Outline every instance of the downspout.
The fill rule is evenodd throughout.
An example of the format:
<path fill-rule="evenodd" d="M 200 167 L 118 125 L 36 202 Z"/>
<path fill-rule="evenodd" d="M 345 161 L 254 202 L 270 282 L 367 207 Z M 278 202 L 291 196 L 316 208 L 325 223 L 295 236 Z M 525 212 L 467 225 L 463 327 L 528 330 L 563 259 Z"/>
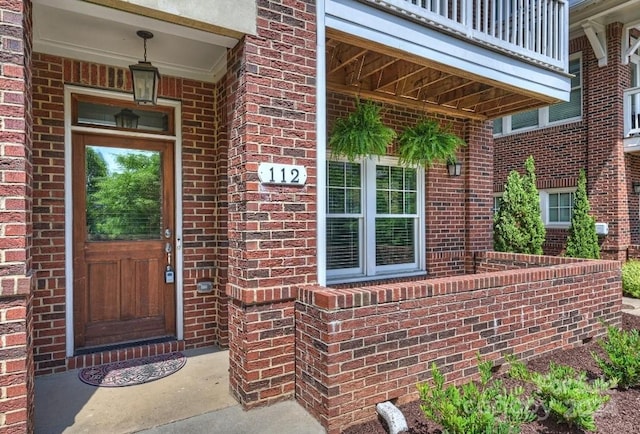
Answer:
<path fill-rule="evenodd" d="M 322 286 L 326 285 L 326 186 L 326 87 L 326 45 L 325 18 L 325 0 L 318 0 L 316 7 L 316 19 L 317 23 L 316 42 L 316 135 L 317 139 L 316 148 L 316 181 L 317 231 L 316 237 L 317 253 L 317 274 L 318 284 Z"/>

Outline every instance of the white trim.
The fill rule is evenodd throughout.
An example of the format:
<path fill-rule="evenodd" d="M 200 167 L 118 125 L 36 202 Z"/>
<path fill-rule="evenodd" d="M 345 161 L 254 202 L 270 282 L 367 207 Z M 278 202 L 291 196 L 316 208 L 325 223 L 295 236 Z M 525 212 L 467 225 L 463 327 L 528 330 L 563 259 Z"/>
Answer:
<path fill-rule="evenodd" d="M 537 125 L 524 127 L 512 130 L 512 115 L 510 115 L 495 119 L 494 122 L 502 122 L 502 132 L 493 134 L 494 138 L 504 137 L 527 132 L 541 130 L 547 128 L 570 124 L 582 121 L 583 117 L 584 99 L 584 92 L 582 52 L 578 52 L 571 55 L 569 62 L 571 62 L 579 59 L 580 73 L 580 86 L 572 87 L 569 92 L 570 93 L 579 87 L 581 94 L 580 115 L 575 117 L 563 119 L 551 122 L 549 120 L 549 108 L 552 106 L 546 106 L 536 109 L 538 113 L 538 121 Z"/>
<path fill-rule="evenodd" d="M 390 156 L 381 156 L 357 159 L 354 163 L 360 165 L 361 175 L 361 212 L 357 214 L 331 214 L 331 218 L 358 218 L 360 226 L 360 252 L 362 263 L 360 268 L 334 270 L 327 272 L 327 279 L 332 283 L 341 283 L 371 280 L 375 279 L 421 275 L 426 272 L 426 227 L 425 204 L 426 190 L 425 169 L 421 167 L 414 168 L 416 172 L 416 178 L 417 196 L 416 201 L 417 213 L 412 215 L 394 215 L 390 217 L 411 217 L 417 219 L 417 223 L 414 234 L 415 244 L 415 263 L 379 266 L 375 262 L 376 255 L 375 236 L 375 224 L 370 222 L 374 222 L 377 216 L 376 207 L 376 165 L 384 165 L 403 168 L 399 163 L 398 158 Z M 347 162 L 345 158 L 336 158 L 331 161 L 338 161 Z M 322 236 L 326 242 L 326 231 Z M 326 220 L 326 211 L 324 216 Z"/>
<path fill-rule="evenodd" d="M 622 38 L 621 59 L 623 65 L 629 64 L 630 57 L 637 53 L 638 49 L 640 46 L 640 39 L 635 40 L 631 43 L 632 39 L 631 34 L 631 30 L 640 28 L 640 21 L 633 21 L 635 22 L 628 23 L 623 26 L 622 34 Z"/>
<path fill-rule="evenodd" d="M 326 54 L 325 41 L 326 37 L 325 20 L 325 0 L 317 0 L 316 5 L 316 18 L 317 22 L 316 41 L 316 133 L 317 140 L 316 145 L 316 206 L 317 210 L 316 235 L 317 251 L 316 256 L 318 285 L 326 286 L 326 168 L 327 148 L 326 125 Z"/>
<path fill-rule="evenodd" d="M 353 0 L 326 0 L 326 26 L 360 38 L 390 47 L 488 79 L 563 101 L 569 97 L 570 80 L 568 75 L 547 69 L 486 48 L 463 39 L 448 35 L 439 30 L 433 29 Z"/>
<path fill-rule="evenodd" d="M 72 357 L 74 353 L 73 300 L 73 211 L 72 188 L 73 175 L 72 164 L 72 132 L 97 131 L 106 134 L 142 137 L 149 138 L 160 138 L 174 141 L 174 160 L 175 220 L 176 264 L 176 336 L 178 340 L 183 339 L 184 330 L 183 317 L 183 252 L 178 247 L 178 240 L 182 240 L 182 168 L 181 105 L 180 101 L 165 99 L 158 99 L 158 105 L 173 107 L 175 114 L 175 136 L 102 130 L 94 128 L 78 127 L 71 126 L 71 94 L 78 94 L 88 95 L 126 101 L 132 101 L 131 94 L 89 88 L 73 85 L 65 85 L 64 90 L 65 162 L 64 167 L 65 175 L 64 179 L 65 195 L 65 301 L 66 357 Z"/>
<path fill-rule="evenodd" d="M 592 48 L 595 56 L 598 60 L 598 66 L 601 67 L 607 66 L 608 61 L 607 50 L 606 30 L 603 25 L 592 21 L 588 21 L 582 24 L 583 29 Z"/>

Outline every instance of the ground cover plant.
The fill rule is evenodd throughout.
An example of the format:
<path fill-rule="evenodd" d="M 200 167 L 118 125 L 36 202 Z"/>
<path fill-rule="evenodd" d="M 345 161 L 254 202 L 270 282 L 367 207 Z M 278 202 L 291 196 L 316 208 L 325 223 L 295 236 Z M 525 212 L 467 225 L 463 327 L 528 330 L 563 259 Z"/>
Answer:
<path fill-rule="evenodd" d="M 637 329 L 633 330 L 621 330 L 615 327 L 608 326 L 607 329 L 607 339 L 598 342 L 607 354 L 603 357 L 594 353 L 593 357 L 606 378 L 616 382 L 620 388 L 625 389 L 640 385 L 640 333 Z"/>
<path fill-rule="evenodd" d="M 636 298 L 640 298 L 640 261 L 633 259 L 623 264 L 622 269 L 622 280 L 623 294 L 630 297 Z"/>
<path fill-rule="evenodd" d="M 640 425 L 640 387 L 632 387 L 626 390 L 619 388 L 607 390 L 608 401 L 593 413 L 597 434 L 637 433 Z M 584 371 L 589 381 L 603 377 L 604 373 L 592 353 L 605 360 L 609 360 L 606 351 L 598 341 L 594 340 L 586 344 L 569 350 L 556 350 L 526 362 L 527 371 L 548 374 L 550 363 L 569 366 L 577 372 Z M 559 422 L 556 418 L 540 412 L 537 420 L 522 425 L 520 433 L 525 434 L 583 434 L 588 432 L 574 425 Z M 443 434 L 443 427 L 426 418 L 420 407 L 420 401 L 415 401 L 400 406 L 409 426 L 408 434 Z M 346 434 L 387 434 L 383 420 L 373 420 L 368 422 L 350 427 L 343 432 Z M 507 390 L 519 386 L 525 387 L 525 394 L 533 393 L 535 386 L 529 382 L 511 378 L 504 372 L 496 376 Z M 640 330 L 640 317 L 622 313 L 622 331 Z"/>
<path fill-rule="evenodd" d="M 427 418 L 441 425 L 445 433 L 452 434 L 506 434 L 519 433 L 521 424 L 535 420 L 536 416 L 533 410 L 533 400 L 523 398 L 524 388 L 519 386 L 507 390 L 500 380 L 492 380 L 492 362 L 479 360 L 478 366 L 480 374 L 480 381 L 467 383 L 459 387 L 452 385 L 444 387 L 445 378 L 434 363 L 431 369 L 433 384 L 425 383 L 418 385 L 421 401 L 421 408 Z"/>

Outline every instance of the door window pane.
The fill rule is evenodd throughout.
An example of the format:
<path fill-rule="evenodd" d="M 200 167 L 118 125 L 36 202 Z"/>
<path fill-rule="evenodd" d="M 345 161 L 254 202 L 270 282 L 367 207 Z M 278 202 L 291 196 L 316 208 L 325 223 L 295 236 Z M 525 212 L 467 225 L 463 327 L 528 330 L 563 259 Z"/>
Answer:
<path fill-rule="evenodd" d="M 141 240 L 161 239 L 162 231 L 162 198 L 161 157 L 160 152 L 111 147 L 87 146 L 85 160 L 86 182 L 86 219 L 88 241 Z"/>
<path fill-rule="evenodd" d="M 118 105 L 115 103 L 104 103 L 84 101 L 77 101 L 77 117 L 74 123 L 82 126 L 113 127 L 138 130 L 155 133 L 170 133 L 170 124 L 169 113 L 166 108 L 159 110 L 144 109 L 139 107 L 129 108 Z"/>

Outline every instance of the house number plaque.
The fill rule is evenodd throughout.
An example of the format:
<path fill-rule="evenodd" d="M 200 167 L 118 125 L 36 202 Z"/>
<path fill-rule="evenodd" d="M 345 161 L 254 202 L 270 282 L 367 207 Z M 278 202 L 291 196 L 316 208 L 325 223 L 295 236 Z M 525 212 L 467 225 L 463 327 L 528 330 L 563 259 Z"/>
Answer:
<path fill-rule="evenodd" d="M 279 185 L 300 186 L 305 185 L 307 177 L 305 166 L 271 163 L 260 163 L 258 170 L 259 181 L 263 184 Z"/>

